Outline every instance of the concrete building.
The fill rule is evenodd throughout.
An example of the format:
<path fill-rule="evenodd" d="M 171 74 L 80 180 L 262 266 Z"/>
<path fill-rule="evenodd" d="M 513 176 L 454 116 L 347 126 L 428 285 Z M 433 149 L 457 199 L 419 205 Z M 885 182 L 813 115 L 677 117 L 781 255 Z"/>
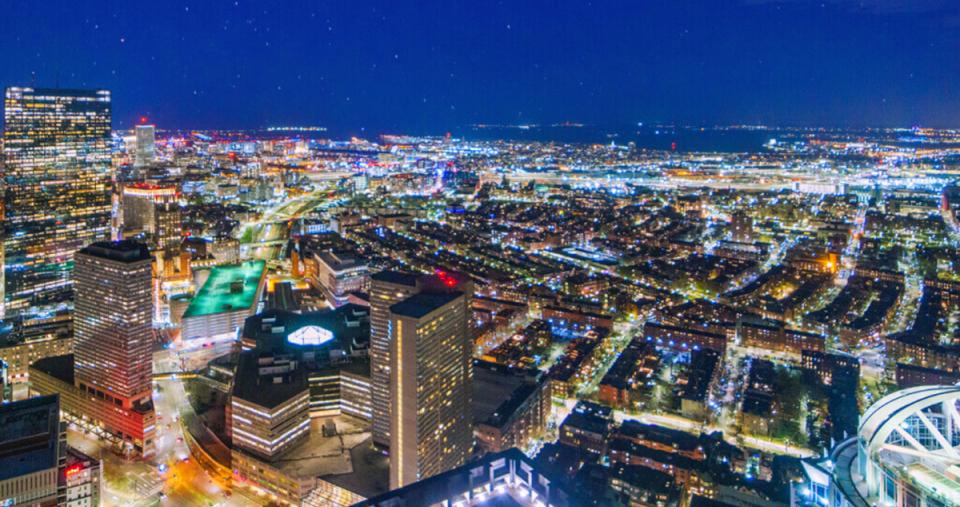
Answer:
<path fill-rule="evenodd" d="M 44 396 L 13 403 L 0 405 L 0 482 L 0 504 L 12 506 L 58 506 L 58 478 L 61 467 L 61 454 L 65 453 L 66 442 L 60 423 L 58 398 L 54 396 Z"/>
<path fill-rule="evenodd" d="M 314 255 L 318 270 L 316 280 L 328 301 L 335 307 L 342 306 L 348 302 L 348 294 L 352 292 L 362 292 L 366 290 L 369 280 L 367 265 L 349 253 L 329 250 L 319 252 Z"/>
<path fill-rule="evenodd" d="M 473 292 L 473 283 L 461 274 L 438 270 L 434 275 L 421 275 L 391 271 L 384 271 L 371 275 L 370 294 L 370 334 L 371 396 L 373 423 L 372 430 L 374 444 L 385 447 L 390 445 L 391 397 L 390 393 L 391 377 L 391 335 L 389 327 L 391 306 L 420 292 L 440 293 L 454 291 L 463 291 L 466 295 L 466 301 L 471 301 Z"/>
<path fill-rule="evenodd" d="M 313 418 L 347 414 L 369 421 L 371 417 L 370 367 L 366 353 L 369 343 L 369 309 L 358 305 L 349 304 L 333 310 L 301 313 L 278 309 L 269 309 L 246 319 L 241 335 L 241 344 L 244 350 L 255 350 L 291 355 L 306 372 L 310 396 L 310 413 Z"/>
<path fill-rule="evenodd" d="M 296 361 L 286 357 L 252 351 L 242 354 L 235 378 L 231 401 L 231 429 L 234 447 L 263 459 L 270 460 L 294 446 L 309 434 L 309 392 L 303 370 L 299 368 Z"/>
<path fill-rule="evenodd" d="M 116 444 L 123 452 L 147 456 L 152 455 L 155 430 L 155 418 L 152 400 L 152 259 L 145 244 L 127 241 L 93 243 L 76 254 L 75 281 L 76 292 L 74 321 L 75 325 L 74 354 L 45 358 L 34 363 L 30 370 L 32 389 L 41 394 L 61 394 L 61 409 L 69 419 L 104 436 Z"/>
<path fill-rule="evenodd" d="M 75 336 L 76 379 L 78 388 L 113 402 L 122 409 L 129 409 L 134 405 L 151 403 L 152 385 L 151 379 L 153 334 L 152 329 L 152 258 L 144 244 L 126 241 L 95 243 L 77 252 L 75 272 L 76 297 L 75 306 Z"/>
<path fill-rule="evenodd" d="M 467 295 L 459 290 L 445 293 L 419 293 L 391 306 L 388 324 L 390 342 L 390 397 L 392 409 L 390 416 L 390 488 L 398 488 L 465 464 L 473 448 L 472 418 L 472 350 L 467 319 L 468 311 Z"/>
<path fill-rule="evenodd" d="M 576 504 L 575 500 L 567 490 L 563 482 L 542 473 L 535 464 L 518 449 L 510 449 L 505 451 L 488 455 L 479 460 L 391 491 L 358 503 L 355 507 L 431 506 L 458 505 L 465 507 L 495 505 L 529 507 L 548 505 L 556 507 L 570 507 Z"/>
<path fill-rule="evenodd" d="M 73 350 L 73 322 L 70 315 L 61 315 L 54 318 L 36 322 L 28 321 L 15 323 L 9 333 L 0 336 L 0 360 L 7 366 L 7 380 L 12 384 L 23 384 L 29 380 L 29 367 L 38 360 L 49 357 L 71 354 Z"/>
<path fill-rule="evenodd" d="M 134 235 L 141 233 L 152 236 L 156 234 L 158 226 L 157 213 L 157 208 L 162 205 L 169 204 L 176 204 L 178 199 L 178 192 L 176 186 L 167 186 L 144 183 L 139 183 L 125 186 L 122 193 L 122 215 L 125 234 Z"/>
<path fill-rule="evenodd" d="M 386 447 L 390 446 L 390 367 L 390 349 L 389 310 L 392 305 L 418 292 L 419 288 L 416 275 L 387 271 L 371 275 L 370 299 L 371 303 L 370 326 L 371 383 L 372 435 L 374 444 Z"/>
<path fill-rule="evenodd" d="M 480 448 L 485 452 L 499 452 L 513 447 L 525 449 L 532 440 L 545 435 L 552 402 L 548 377 L 535 369 L 513 368 L 484 361 L 475 361 L 473 386 L 474 434 Z"/>
<path fill-rule="evenodd" d="M 152 258 L 145 244 L 128 241 L 94 243 L 76 253 L 75 282 L 75 314 L 74 381 L 76 388 L 90 400 L 100 400 L 112 405 L 121 412 L 149 412 L 149 417 L 133 419 L 145 424 L 107 424 L 105 429 L 129 445 L 139 454 L 151 455 L 154 430 L 152 422 L 152 350 L 153 342 L 152 319 Z M 84 406 L 74 407 L 65 402 L 64 409 L 88 416 L 98 412 Z"/>
<path fill-rule="evenodd" d="M 182 340 L 213 340 L 234 335 L 238 328 L 242 327 L 245 319 L 254 313 L 263 289 L 266 272 L 265 261 L 247 261 L 238 265 L 226 265 L 216 266 L 209 270 L 208 276 L 182 316 Z"/>
<path fill-rule="evenodd" d="M 731 222 L 731 237 L 733 241 L 743 243 L 752 243 L 754 240 L 753 221 L 752 217 L 742 211 L 737 211 L 732 215 Z"/>

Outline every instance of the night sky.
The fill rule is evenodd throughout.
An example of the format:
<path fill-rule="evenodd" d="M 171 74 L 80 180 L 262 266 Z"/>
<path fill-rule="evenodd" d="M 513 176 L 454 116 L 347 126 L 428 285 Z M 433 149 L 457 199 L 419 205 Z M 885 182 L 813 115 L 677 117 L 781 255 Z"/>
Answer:
<path fill-rule="evenodd" d="M 195 2 L 157 1 L 4 0 L 0 12 L 0 86 L 106 87 L 114 92 L 114 127 L 131 126 L 141 115 L 166 128 L 254 128 L 272 125 L 321 125 L 344 133 L 369 134 L 385 132 L 440 133 L 472 123 L 542 123 L 573 121 L 601 125 L 670 122 L 699 125 L 746 123 L 831 126 L 960 126 L 960 0 L 767 0 L 501 1 L 320 1 L 285 2 L 204 0 Z"/>

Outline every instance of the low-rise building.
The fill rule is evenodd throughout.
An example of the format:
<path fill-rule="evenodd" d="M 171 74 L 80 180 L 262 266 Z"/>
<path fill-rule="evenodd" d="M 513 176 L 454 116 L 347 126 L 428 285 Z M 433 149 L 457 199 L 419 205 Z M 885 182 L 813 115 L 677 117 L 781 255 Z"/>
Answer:
<path fill-rule="evenodd" d="M 612 425 L 612 412 L 610 408 L 588 402 L 579 402 L 559 427 L 559 444 L 574 448 L 596 457 L 603 456 L 607 450 L 607 441 Z"/>
<path fill-rule="evenodd" d="M 630 409 L 641 400 L 642 395 L 648 391 L 647 386 L 658 369 L 660 361 L 660 355 L 653 344 L 640 338 L 634 338 L 622 352 L 600 382 L 599 389 L 599 397 L 600 401 L 612 407 Z"/>
<path fill-rule="evenodd" d="M 35 362 L 44 358 L 70 354 L 73 350 L 73 331 L 72 321 L 69 315 L 64 315 L 38 322 L 16 323 L 9 333 L 0 336 L 0 361 L 6 364 L 8 381 L 12 384 L 23 383 L 29 381 L 29 367 Z"/>
<path fill-rule="evenodd" d="M 84 389 L 76 385 L 74 374 L 74 354 L 44 358 L 34 363 L 30 368 L 31 392 L 40 395 L 59 394 L 61 410 L 66 421 L 74 423 L 111 443 L 120 452 L 138 454 L 148 457 L 154 453 L 153 441 L 156 433 L 156 417 L 152 402 L 135 404 L 128 408 L 122 408 L 99 392 Z"/>
<path fill-rule="evenodd" d="M 725 335 L 705 331 L 690 327 L 681 327 L 665 325 L 651 322 L 644 324 L 643 334 L 647 341 L 654 343 L 656 346 L 680 352 L 688 352 L 707 348 L 715 350 L 721 353 L 725 351 L 727 339 Z"/>
<path fill-rule="evenodd" d="M 474 435 L 481 450 L 485 452 L 497 452 L 514 447 L 525 449 L 532 439 L 545 435 L 551 407 L 550 383 L 546 376 L 533 369 L 517 369 L 482 361 L 475 361 L 473 387 L 474 425 Z"/>
<path fill-rule="evenodd" d="M 817 351 L 821 352 L 825 350 L 825 336 L 788 328 L 781 322 L 754 322 L 742 320 L 738 324 L 738 337 L 742 346 L 762 349 L 774 352 L 782 352 L 800 355 L 805 350 Z"/>
<path fill-rule="evenodd" d="M 238 329 L 243 326 L 244 320 L 255 312 L 263 289 L 266 272 L 265 261 L 247 261 L 241 264 L 216 266 L 211 269 L 202 286 L 190 303 L 181 319 L 183 340 L 204 340 L 235 336 Z"/>
<path fill-rule="evenodd" d="M 681 415 L 697 420 L 704 420 L 712 411 L 710 405 L 710 392 L 716 384 L 722 370 L 721 357 L 717 351 L 710 349 L 705 349 L 692 352 L 689 365 L 684 374 L 678 380 L 677 394 L 680 401 Z"/>

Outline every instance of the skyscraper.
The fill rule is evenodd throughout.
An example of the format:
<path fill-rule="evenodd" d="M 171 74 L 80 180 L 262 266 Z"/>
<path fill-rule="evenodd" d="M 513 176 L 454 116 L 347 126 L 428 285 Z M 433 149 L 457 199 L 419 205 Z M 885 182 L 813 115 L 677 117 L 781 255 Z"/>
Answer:
<path fill-rule="evenodd" d="M 71 270 L 74 253 L 84 245 L 109 238 L 111 205 L 110 194 L 111 159 L 109 145 L 111 126 L 111 94 L 105 90 L 67 90 L 11 87 L 6 90 L 4 109 L 5 126 L 3 152 L 5 165 L 4 218 L 4 309 L 8 317 L 26 312 L 35 313 L 69 302 L 71 294 Z"/>
<path fill-rule="evenodd" d="M 32 363 L 30 370 L 32 390 L 40 394 L 59 394 L 63 411 L 69 420 L 86 428 L 92 425 L 124 454 L 153 455 L 156 418 L 152 402 L 152 258 L 145 244 L 128 241 L 95 243 L 76 253 L 76 301 L 74 315 L 75 331 L 74 354 L 44 358 Z"/>
<path fill-rule="evenodd" d="M 390 445 L 390 337 L 388 328 L 390 307 L 408 297 L 419 292 L 416 275 L 384 270 L 371 276 L 370 299 L 370 345 L 371 377 L 372 439 L 375 444 L 386 447 Z"/>
<path fill-rule="evenodd" d="M 152 125 L 137 125 L 135 128 L 135 137 L 136 141 L 134 166 L 138 168 L 147 166 L 153 163 L 155 156 L 155 127 Z"/>
<path fill-rule="evenodd" d="M 390 384 L 390 343 L 392 338 L 389 332 L 390 306 L 421 292 L 440 292 L 461 291 L 467 294 L 466 301 L 471 301 L 473 292 L 473 284 L 466 276 L 438 269 L 433 275 L 412 274 L 394 271 L 384 271 L 371 275 L 370 294 L 370 303 L 371 341 L 370 348 L 371 372 L 372 437 L 375 444 L 385 447 L 390 445 L 390 409 L 391 405 Z"/>
<path fill-rule="evenodd" d="M 389 324 L 391 343 L 390 367 L 391 371 L 390 488 L 398 488 L 462 465 L 468 458 L 472 449 L 473 435 L 471 340 L 469 336 L 467 295 L 459 290 L 443 293 L 419 293 L 391 306 Z"/>
<path fill-rule="evenodd" d="M 95 243 L 77 252 L 74 277 L 76 294 L 74 319 L 75 325 L 75 376 L 79 387 L 100 392 L 115 399 L 115 404 L 127 409 L 136 404 L 147 403 L 151 400 L 152 342 L 152 258 L 145 244 L 129 241 Z"/>

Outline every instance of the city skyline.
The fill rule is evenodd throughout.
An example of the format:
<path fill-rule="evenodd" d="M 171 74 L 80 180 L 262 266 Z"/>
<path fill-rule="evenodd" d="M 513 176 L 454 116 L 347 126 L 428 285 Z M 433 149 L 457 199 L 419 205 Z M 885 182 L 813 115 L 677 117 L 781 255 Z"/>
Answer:
<path fill-rule="evenodd" d="M 0 160 L 0 507 L 488 507 L 823 507 L 960 505 L 960 58 L 959 0 L 627 0 L 359 3 L 10 0 L 0 17 L 2 112 Z"/>
<path fill-rule="evenodd" d="M 389 133 L 441 134 L 475 123 L 554 123 L 570 121 L 610 127 L 657 123 L 698 125 L 760 123 L 781 126 L 958 126 L 960 67 L 952 56 L 960 46 L 960 5 L 940 0 L 919 3 L 891 0 L 806 2 L 794 0 L 742 0 L 723 2 L 693 1 L 669 5 L 617 2 L 504 5 L 448 4 L 442 8 L 400 3 L 375 3 L 362 6 L 306 6 L 294 3 L 260 6 L 248 2 L 149 4 L 13 3 L 0 25 L 0 44 L 9 56 L 0 76 L 3 85 L 112 89 L 115 93 L 115 127 L 130 128 L 144 116 L 162 128 L 259 128 L 282 125 L 325 126 L 344 136 Z"/>

